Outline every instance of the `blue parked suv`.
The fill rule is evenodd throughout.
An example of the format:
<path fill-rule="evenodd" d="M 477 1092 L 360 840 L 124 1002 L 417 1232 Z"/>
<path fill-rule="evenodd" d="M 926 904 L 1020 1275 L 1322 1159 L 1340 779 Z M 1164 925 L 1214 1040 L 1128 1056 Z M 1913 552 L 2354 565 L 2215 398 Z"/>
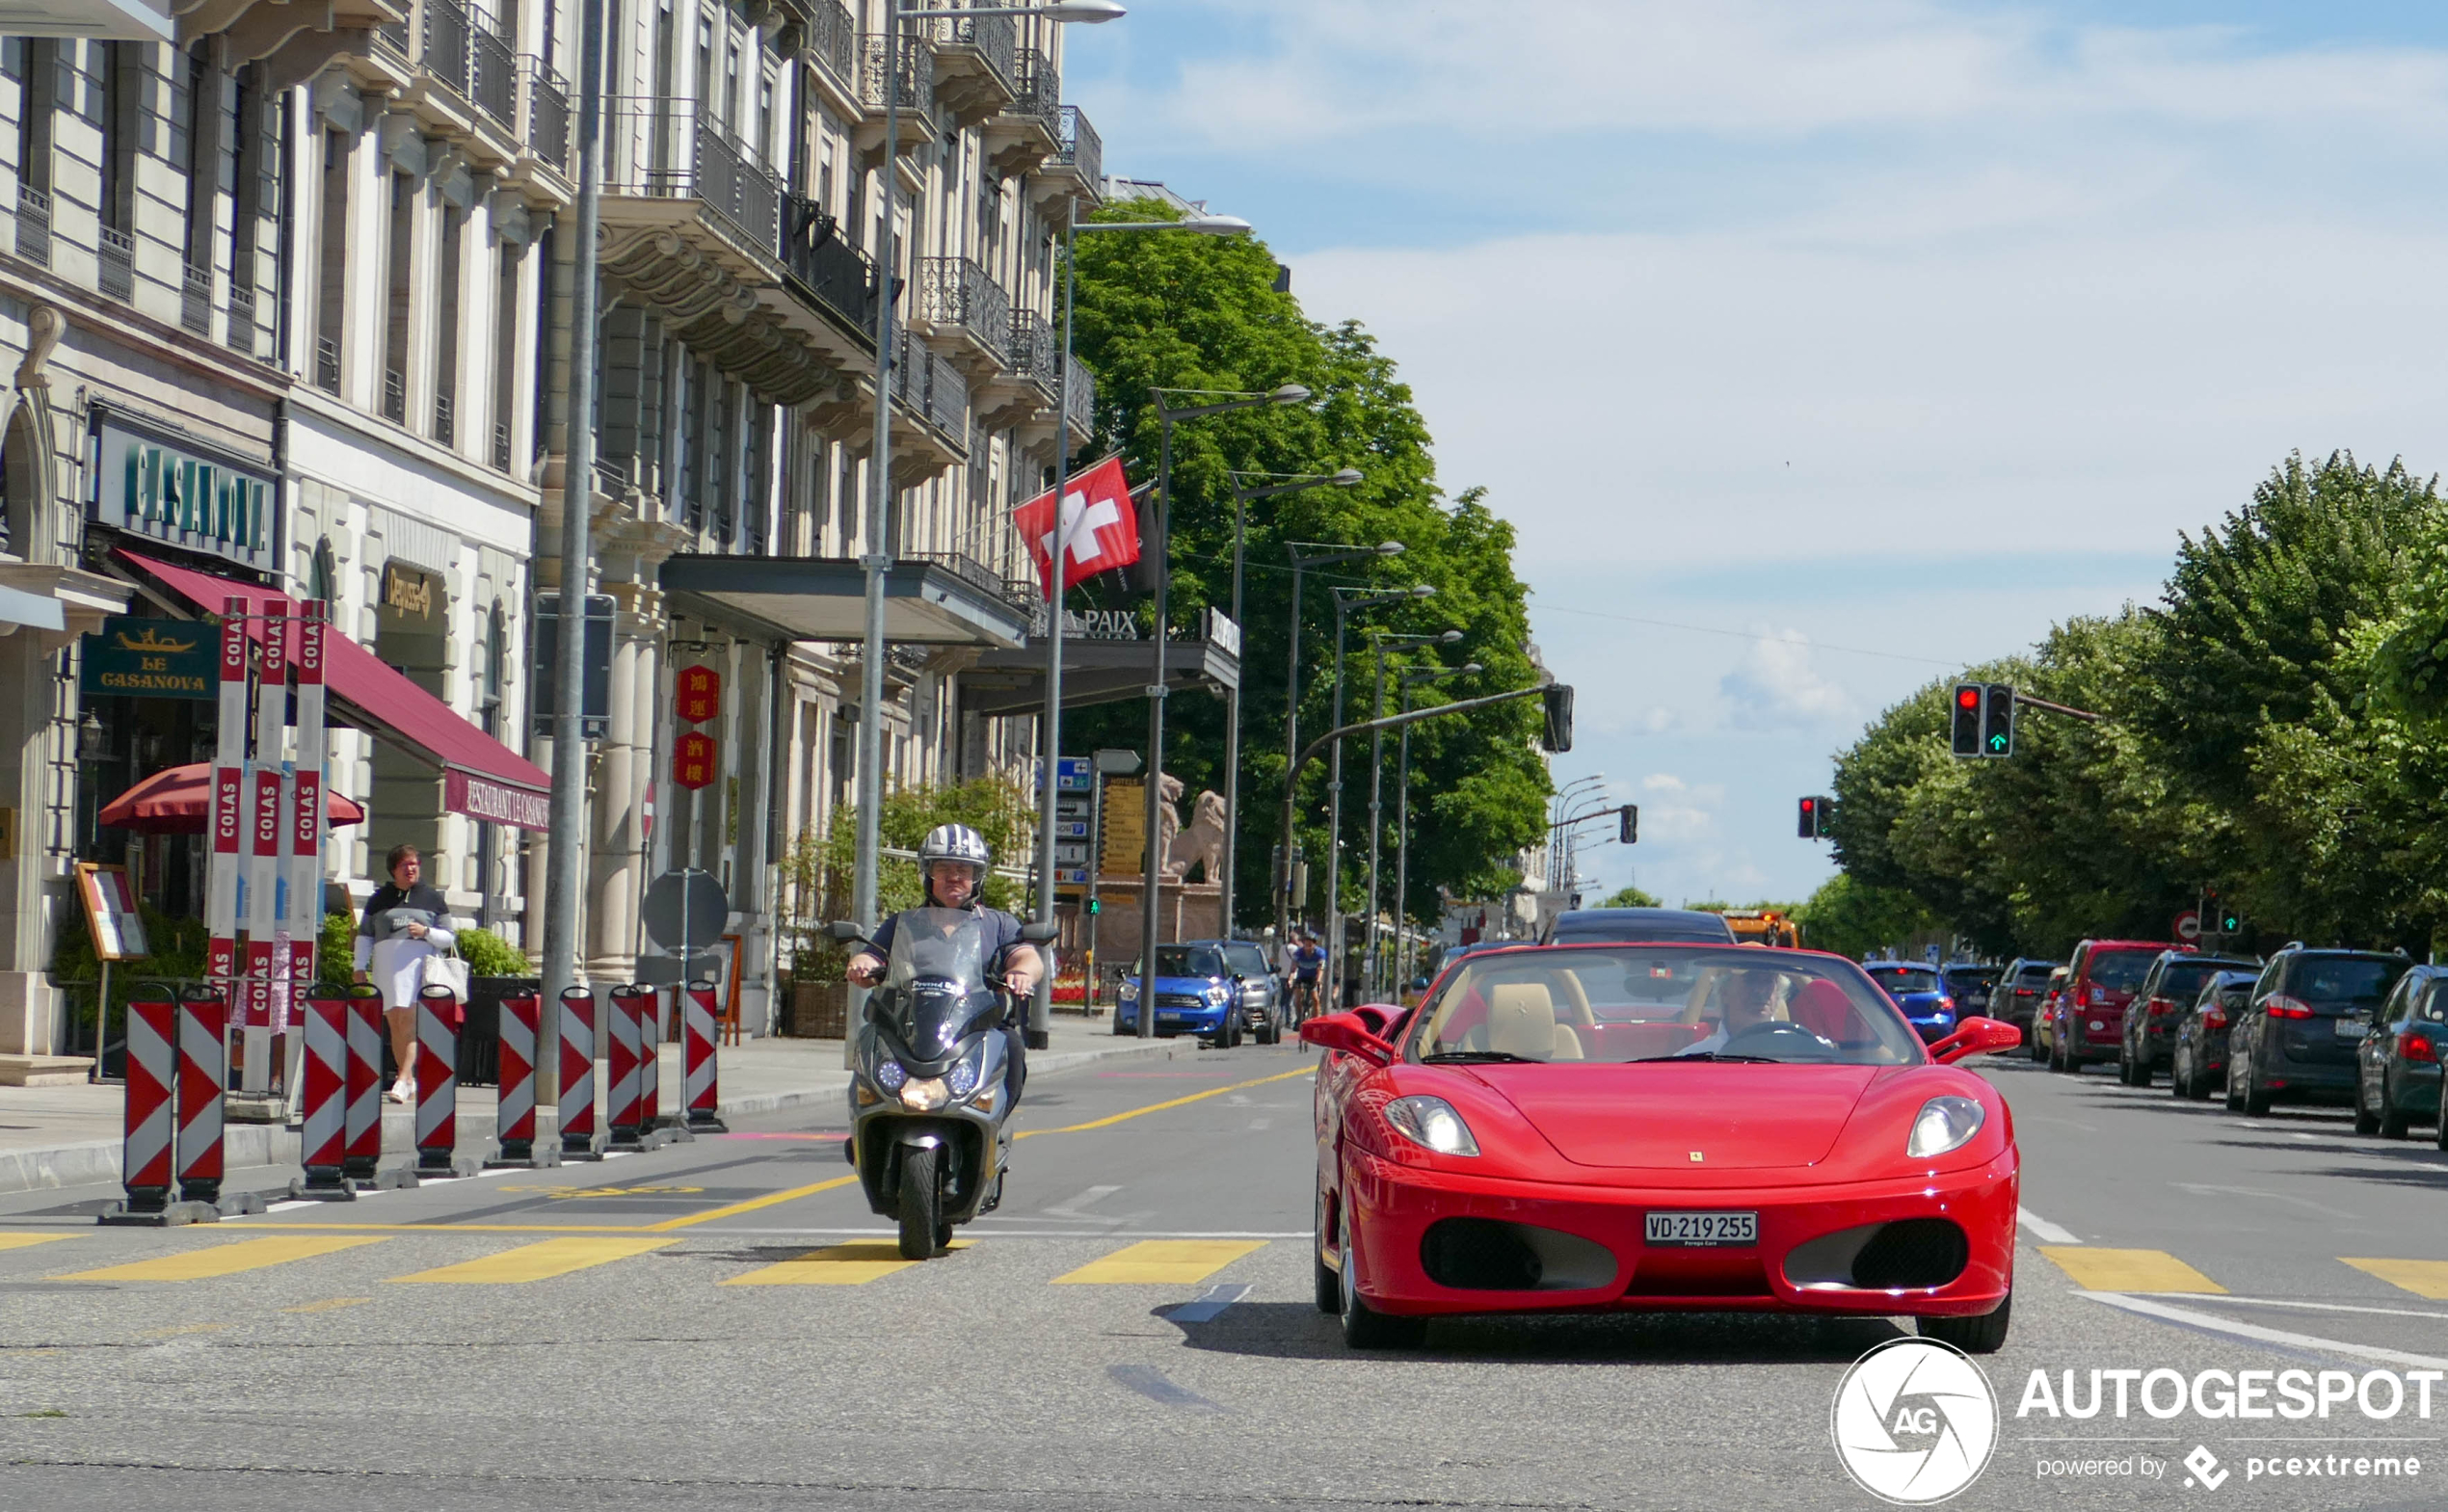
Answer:
<path fill-rule="evenodd" d="M 1894 999 L 1927 1044 L 1954 1032 L 1957 1019 L 1956 1004 L 1936 966 L 1892 960 L 1866 963 L 1863 968 Z"/>
<path fill-rule="evenodd" d="M 1193 942 L 1157 947 L 1154 1037 L 1168 1038 L 1189 1034 L 1222 1048 L 1238 1046 L 1249 1024 L 1241 985 L 1217 944 Z M 1113 1031 L 1117 1036 L 1138 1033 L 1140 977 L 1136 963 L 1119 987 Z"/>

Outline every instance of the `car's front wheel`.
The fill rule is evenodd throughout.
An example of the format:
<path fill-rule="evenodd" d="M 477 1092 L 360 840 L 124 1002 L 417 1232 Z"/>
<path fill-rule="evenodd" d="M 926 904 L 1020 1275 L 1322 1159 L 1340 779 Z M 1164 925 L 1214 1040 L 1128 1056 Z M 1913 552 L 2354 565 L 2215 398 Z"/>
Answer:
<path fill-rule="evenodd" d="M 2011 1291 L 1991 1313 L 1963 1317 L 1923 1317 L 1918 1320 L 1918 1333 L 1971 1354 L 1991 1354 L 2001 1348 L 2008 1336 L 2010 1324 Z"/>
<path fill-rule="evenodd" d="M 1392 1315 L 1375 1312 L 1358 1295 L 1356 1256 L 1346 1226 L 1340 1252 L 1341 1268 L 1337 1279 L 1340 1319 L 1347 1346 L 1362 1349 L 1415 1349 L 1424 1341 L 1426 1321 L 1424 1317 Z"/>

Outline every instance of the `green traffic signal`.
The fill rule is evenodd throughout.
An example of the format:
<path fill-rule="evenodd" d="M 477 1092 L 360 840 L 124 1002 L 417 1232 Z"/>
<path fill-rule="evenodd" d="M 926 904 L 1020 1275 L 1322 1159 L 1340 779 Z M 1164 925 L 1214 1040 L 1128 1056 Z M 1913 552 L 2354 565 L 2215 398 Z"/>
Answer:
<path fill-rule="evenodd" d="M 1095 915 L 1101 914 L 1101 899 L 1093 896 L 1087 899 L 1085 903 L 1085 910 L 1088 915 Z"/>

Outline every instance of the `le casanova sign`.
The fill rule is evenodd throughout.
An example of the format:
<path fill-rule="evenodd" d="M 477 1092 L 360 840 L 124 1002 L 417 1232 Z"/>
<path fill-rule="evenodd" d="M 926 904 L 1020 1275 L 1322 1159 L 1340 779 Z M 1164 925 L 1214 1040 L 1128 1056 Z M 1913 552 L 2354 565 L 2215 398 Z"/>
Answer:
<path fill-rule="evenodd" d="M 97 423 L 98 467 L 93 517 L 97 523 L 251 568 L 269 568 L 274 558 L 273 511 L 277 491 L 269 474 L 129 424 L 122 416 L 105 411 Z"/>
<path fill-rule="evenodd" d="M 114 616 L 105 620 L 100 632 L 81 637 L 80 687 L 87 696 L 207 699 L 218 697 L 219 630 L 205 622 Z"/>

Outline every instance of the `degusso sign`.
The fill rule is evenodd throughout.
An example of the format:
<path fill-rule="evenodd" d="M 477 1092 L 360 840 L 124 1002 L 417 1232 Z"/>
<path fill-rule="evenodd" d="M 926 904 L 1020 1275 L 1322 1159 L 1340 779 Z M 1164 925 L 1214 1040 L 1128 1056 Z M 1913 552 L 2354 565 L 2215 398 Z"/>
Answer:
<path fill-rule="evenodd" d="M 128 425 L 121 417 L 104 411 L 98 426 L 98 468 L 93 518 L 98 523 L 252 568 L 270 567 L 274 556 L 273 511 L 277 491 L 270 475 Z"/>

